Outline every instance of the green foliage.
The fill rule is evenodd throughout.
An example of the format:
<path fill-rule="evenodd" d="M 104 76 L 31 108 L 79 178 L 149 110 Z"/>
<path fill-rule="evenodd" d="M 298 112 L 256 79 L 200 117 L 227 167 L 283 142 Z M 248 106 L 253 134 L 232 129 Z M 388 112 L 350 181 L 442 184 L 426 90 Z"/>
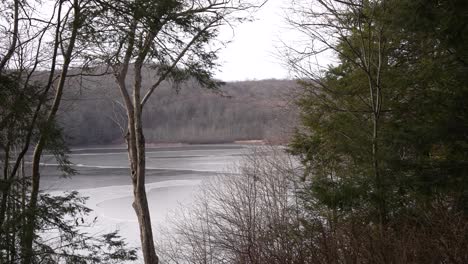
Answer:
<path fill-rule="evenodd" d="M 144 0 L 140 1 L 117 1 L 111 5 L 105 1 L 96 1 L 85 10 L 82 33 L 79 38 L 80 44 L 87 48 L 81 55 L 87 60 L 89 65 L 106 65 L 121 66 L 124 60 L 126 49 L 131 55 L 131 63 L 138 62 L 153 65 L 157 77 L 164 76 L 163 79 L 172 81 L 176 86 L 182 82 L 190 79 L 209 89 L 217 89 L 221 83 L 213 79 L 213 73 L 216 63 L 218 48 L 211 48 L 208 44 L 213 42 L 218 34 L 218 27 L 236 7 L 229 1 L 206 1 L 196 2 L 176 0 L 153 1 Z M 238 2 L 240 10 L 242 4 Z"/>
<path fill-rule="evenodd" d="M 85 206 L 86 198 L 80 196 L 76 191 L 56 196 L 44 193 L 40 195 L 38 205 L 34 211 L 24 210 L 24 202 L 21 198 L 22 193 L 17 193 L 14 188 L 10 193 L 11 197 L 9 207 L 15 208 L 14 213 L 9 215 L 6 222 L 1 226 L 0 255 L 0 263 L 19 263 L 22 258 L 21 252 L 22 230 L 26 216 L 34 216 L 37 222 L 34 239 L 33 256 L 33 263 L 103 263 L 120 263 L 124 261 L 137 259 L 135 248 L 129 248 L 117 232 L 100 235 L 91 235 L 80 231 L 81 227 L 92 225 L 88 217 L 91 210 Z M 22 182 L 20 186 L 26 184 Z"/>
<path fill-rule="evenodd" d="M 360 6 L 362 12 L 353 12 L 355 7 L 348 9 L 349 20 L 339 21 L 344 28 L 351 25 L 362 16 L 371 23 L 359 30 L 351 30 L 333 47 L 339 54 L 340 63 L 329 68 L 322 79 L 299 81 L 304 88 L 304 95 L 297 101 L 301 110 L 303 128 L 298 130 L 290 145 L 290 151 L 299 156 L 306 167 L 305 173 L 311 187 L 305 193 L 304 199 L 314 208 L 333 210 L 340 216 L 361 215 L 365 221 L 374 222 L 379 200 L 383 197 L 389 218 L 393 219 L 422 210 L 430 210 L 434 204 L 444 205 L 456 211 L 461 210 L 467 213 L 468 165 L 468 108 L 465 101 L 468 96 L 466 53 L 468 42 L 466 37 L 467 23 L 466 13 L 468 9 L 465 1 L 371 1 L 375 6 Z M 381 178 L 380 184 L 373 179 L 372 128 L 372 109 L 370 101 L 368 72 L 358 63 L 363 53 L 375 59 L 381 51 L 383 66 L 379 73 L 370 66 L 371 77 L 380 73 L 383 103 L 379 116 L 377 144 L 380 148 L 376 154 Z M 380 40 L 385 40 L 379 45 L 373 39 L 368 46 L 362 46 L 364 36 L 373 36 L 382 33 Z M 378 184 L 383 187 L 380 194 Z"/>
<path fill-rule="evenodd" d="M 63 172 L 64 176 L 70 176 L 76 174 L 76 172 L 71 166 L 72 164 L 68 157 L 69 149 L 66 142 L 63 129 L 58 126 L 56 122 L 48 127 L 42 129 L 47 129 L 46 135 L 46 139 L 45 150 L 52 154 L 55 158 L 58 164 L 58 169 Z"/>
<path fill-rule="evenodd" d="M 30 199 L 30 186 L 29 169 L 24 156 L 32 143 L 36 143 L 41 133 L 45 138 L 45 149 L 55 157 L 61 170 L 67 175 L 75 174 L 67 155 L 68 149 L 65 143 L 62 130 L 56 121 L 46 126 L 45 117 L 48 112 L 48 101 L 41 101 L 44 87 L 39 83 L 32 84 L 25 83 L 25 79 L 15 72 L 0 74 L 0 110 L 1 116 L 0 137 L 0 166 L 2 174 L 0 182 L 0 263 L 20 263 L 24 257 L 24 248 L 25 228 L 28 219 L 35 219 L 36 223 L 33 235 L 33 263 L 120 263 L 124 260 L 136 260 L 136 250 L 128 247 L 116 232 L 105 235 L 93 236 L 80 231 L 81 227 L 91 223 L 86 219 L 91 210 L 84 205 L 85 199 L 74 192 L 60 196 L 54 196 L 44 193 L 39 196 L 38 205 L 33 209 L 29 207 Z M 42 109 L 38 110 L 40 104 Z"/>
<path fill-rule="evenodd" d="M 24 136 L 30 124 L 29 122 L 32 116 L 34 108 L 37 103 L 37 95 L 40 90 L 38 85 L 24 85 L 19 78 L 19 73 L 13 72 L 7 73 L 9 74 L 3 73 L 0 77 L 0 131 L 1 135 L 0 142 L 0 146 L 5 147 L 8 141 L 15 141 L 19 142 L 19 139 Z"/>

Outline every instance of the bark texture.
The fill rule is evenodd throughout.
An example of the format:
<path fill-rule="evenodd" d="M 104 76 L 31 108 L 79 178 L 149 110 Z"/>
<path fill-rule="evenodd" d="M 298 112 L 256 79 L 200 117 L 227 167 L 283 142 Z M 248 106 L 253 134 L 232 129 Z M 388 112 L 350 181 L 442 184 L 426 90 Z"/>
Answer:
<path fill-rule="evenodd" d="M 155 264 L 159 263 L 154 244 L 151 220 L 148 204 L 145 186 L 145 141 L 142 126 L 142 106 L 140 94 L 141 94 L 141 69 L 143 64 L 142 60 L 138 60 L 134 65 L 135 76 L 134 79 L 133 92 L 132 96 L 128 93 L 125 80 L 129 69 L 131 54 L 134 47 L 134 43 L 136 23 L 132 27 L 126 54 L 124 62 L 121 66 L 119 71 L 116 75 L 117 83 L 125 104 L 127 115 L 127 133 L 125 137 L 127 143 L 134 197 L 133 205 L 139 224 L 141 245 L 145 264 Z"/>

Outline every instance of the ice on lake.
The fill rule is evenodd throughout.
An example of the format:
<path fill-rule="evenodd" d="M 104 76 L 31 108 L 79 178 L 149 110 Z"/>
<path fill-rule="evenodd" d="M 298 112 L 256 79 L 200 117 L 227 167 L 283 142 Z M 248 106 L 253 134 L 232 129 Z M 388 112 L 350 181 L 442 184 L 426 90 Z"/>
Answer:
<path fill-rule="evenodd" d="M 135 213 L 132 207 L 133 195 L 129 173 L 127 153 L 125 147 L 74 148 L 70 154 L 70 158 L 78 174 L 68 178 L 63 178 L 57 168 L 56 162 L 52 156 L 45 156 L 43 160 L 41 185 L 44 191 L 56 194 L 66 191 L 77 190 L 84 196 L 90 197 L 86 205 L 94 210 L 89 219 L 97 218 L 96 223 L 85 231 L 94 234 L 101 234 L 118 229 L 123 236 L 131 246 L 139 246 L 139 231 Z M 196 145 L 147 148 L 147 156 L 146 187 L 154 231 L 156 235 L 160 227 L 164 227 L 167 223 L 166 218 L 170 212 L 190 203 L 197 192 L 202 181 L 219 173 L 229 172 L 231 168 L 242 159 L 242 156 L 249 152 L 249 147 L 241 145 L 234 145 L 223 144 L 219 145 Z"/>

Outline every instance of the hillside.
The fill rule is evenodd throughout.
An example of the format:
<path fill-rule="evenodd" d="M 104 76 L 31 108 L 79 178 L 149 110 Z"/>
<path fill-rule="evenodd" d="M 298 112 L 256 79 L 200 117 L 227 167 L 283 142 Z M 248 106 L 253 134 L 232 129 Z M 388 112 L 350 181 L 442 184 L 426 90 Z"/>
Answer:
<path fill-rule="evenodd" d="M 295 111 L 291 110 L 291 92 L 296 88 L 296 82 L 288 80 L 263 80 L 225 83 L 219 91 L 208 91 L 191 82 L 184 83 L 179 87 L 172 87 L 168 82 L 161 86 L 145 106 L 144 115 L 144 128 L 147 143 L 168 143 L 172 142 L 195 143 L 207 143 L 230 142 L 238 140 L 268 140 L 276 142 L 284 141 L 288 136 L 295 121 Z M 115 144 L 123 142 L 123 127 L 125 123 L 125 113 L 121 103 L 121 99 L 113 80 L 112 76 L 72 78 L 69 82 L 68 92 L 62 108 L 59 120 L 68 138 L 68 142 L 73 145 Z M 147 87 L 152 82 L 151 72 L 147 72 L 145 78 Z"/>

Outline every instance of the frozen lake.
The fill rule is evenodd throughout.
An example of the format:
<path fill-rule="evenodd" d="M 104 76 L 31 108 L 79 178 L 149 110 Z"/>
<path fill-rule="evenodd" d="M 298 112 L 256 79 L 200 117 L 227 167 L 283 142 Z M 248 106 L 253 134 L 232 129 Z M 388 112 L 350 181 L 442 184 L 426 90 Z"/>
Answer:
<path fill-rule="evenodd" d="M 41 186 L 44 191 L 58 193 L 65 191 L 76 190 L 89 198 L 87 206 L 94 210 L 89 219 L 97 218 L 97 223 L 85 231 L 97 234 L 119 229 L 122 236 L 126 238 L 130 245 L 139 246 L 139 231 L 135 214 L 131 205 L 133 198 L 126 149 L 123 145 L 119 147 L 104 147 L 73 149 L 69 156 L 78 174 L 68 178 L 63 178 L 60 172 L 56 170 L 56 160 L 51 156 L 45 155 L 43 159 Z M 146 186 L 153 225 L 153 230 L 157 237 L 159 228 L 165 226 L 168 213 L 184 204 L 190 203 L 202 180 L 220 173 L 232 171 L 233 166 L 241 160 L 243 155 L 249 152 L 249 146 L 231 144 L 222 144 L 218 145 L 196 145 L 165 147 L 152 147 L 146 149 L 147 157 Z"/>

